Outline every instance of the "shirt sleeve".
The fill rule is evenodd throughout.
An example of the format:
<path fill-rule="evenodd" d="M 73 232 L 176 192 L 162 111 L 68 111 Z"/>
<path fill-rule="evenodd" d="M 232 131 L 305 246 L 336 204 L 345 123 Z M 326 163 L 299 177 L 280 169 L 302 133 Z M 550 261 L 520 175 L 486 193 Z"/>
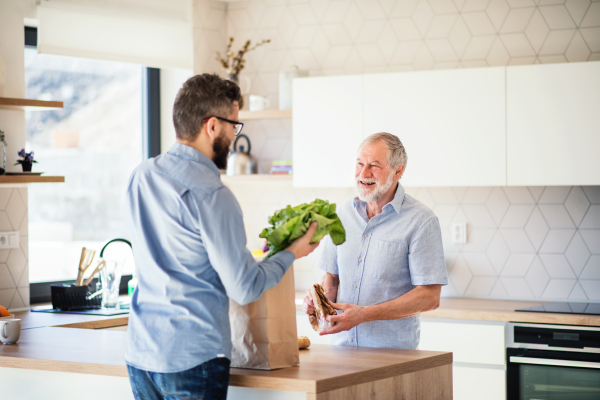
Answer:
<path fill-rule="evenodd" d="M 336 275 L 339 275 L 339 272 L 337 262 L 337 252 L 336 247 L 333 243 L 330 236 L 328 235 L 322 239 L 318 248 L 320 249 L 320 253 L 317 260 L 317 268 L 329 273 Z"/>
<path fill-rule="evenodd" d="M 425 222 L 416 233 L 409 246 L 409 254 L 408 259 L 412 285 L 422 285 L 440 284 L 447 285 L 448 279 L 444 256 L 440 226 L 438 218 L 434 217 Z"/>
<path fill-rule="evenodd" d="M 256 262 L 250 252 L 246 247 L 247 242 L 241 209 L 232 192 L 227 187 L 222 187 L 203 199 L 198 205 L 200 232 L 210 263 L 219 275 L 229 297 L 241 305 L 247 304 L 258 299 L 263 292 L 277 285 L 292 264 L 295 258 L 294 254 L 288 251 L 283 251 L 260 263 Z"/>

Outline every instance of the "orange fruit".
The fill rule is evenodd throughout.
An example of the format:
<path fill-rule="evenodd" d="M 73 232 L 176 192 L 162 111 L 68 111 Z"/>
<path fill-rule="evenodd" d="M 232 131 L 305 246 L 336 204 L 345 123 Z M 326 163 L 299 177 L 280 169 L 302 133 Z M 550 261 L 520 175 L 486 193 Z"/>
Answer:
<path fill-rule="evenodd" d="M 1 306 L 0 307 L 0 317 L 6 317 L 11 315 L 5 307 Z"/>

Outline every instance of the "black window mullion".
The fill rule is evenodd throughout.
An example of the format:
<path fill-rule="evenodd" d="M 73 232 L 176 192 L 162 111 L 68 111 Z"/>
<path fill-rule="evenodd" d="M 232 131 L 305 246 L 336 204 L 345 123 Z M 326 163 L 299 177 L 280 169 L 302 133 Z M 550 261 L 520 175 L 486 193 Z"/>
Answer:
<path fill-rule="evenodd" d="M 143 76 L 143 134 L 144 138 L 143 143 L 144 146 L 143 153 L 146 158 L 155 157 L 161 153 L 161 148 L 160 110 L 160 69 L 154 68 L 145 68 Z"/>
<path fill-rule="evenodd" d="M 37 28 L 35 27 L 31 27 L 25 26 L 25 46 L 28 47 L 32 47 L 37 48 Z"/>

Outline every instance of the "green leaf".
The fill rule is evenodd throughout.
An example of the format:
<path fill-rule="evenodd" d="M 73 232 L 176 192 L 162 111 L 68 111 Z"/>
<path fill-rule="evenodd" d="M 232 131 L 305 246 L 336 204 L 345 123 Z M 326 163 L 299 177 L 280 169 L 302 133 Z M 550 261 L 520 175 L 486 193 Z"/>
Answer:
<path fill-rule="evenodd" d="M 294 207 L 289 206 L 277 211 L 270 217 L 268 221 L 272 226 L 263 229 L 259 237 L 267 239 L 267 245 L 270 249 L 267 258 L 288 247 L 292 242 L 305 234 L 312 222 L 317 222 L 317 229 L 311 239 L 311 243 L 315 243 L 321 240 L 328 234 L 330 235 L 334 244 L 338 245 L 344 243 L 345 239 L 345 231 L 343 226 L 336 213 L 336 204 L 331 204 L 325 200 L 317 199 L 311 203 L 298 205 Z"/>

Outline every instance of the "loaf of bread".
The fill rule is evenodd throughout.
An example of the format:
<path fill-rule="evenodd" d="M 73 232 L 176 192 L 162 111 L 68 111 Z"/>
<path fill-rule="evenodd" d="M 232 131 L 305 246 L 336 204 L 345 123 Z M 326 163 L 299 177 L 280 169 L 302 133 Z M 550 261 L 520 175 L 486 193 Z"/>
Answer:
<path fill-rule="evenodd" d="M 309 347 L 311 343 L 308 337 L 304 336 L 298 336 L 298 345 L 299 349 L 304 349 Z"/>
<path fill-rule="evenodd" d="M 309 316 L 309 320 L 314 330 L 319 331 L 335 325 L 335 322 L 331 323 L 325 319 L 327 315 L 336 315 L 337 313 L 330 304 L 324 293 L 322 286 L 318 284 L 314 284 L 310 290 L 316 312 Z"/>

